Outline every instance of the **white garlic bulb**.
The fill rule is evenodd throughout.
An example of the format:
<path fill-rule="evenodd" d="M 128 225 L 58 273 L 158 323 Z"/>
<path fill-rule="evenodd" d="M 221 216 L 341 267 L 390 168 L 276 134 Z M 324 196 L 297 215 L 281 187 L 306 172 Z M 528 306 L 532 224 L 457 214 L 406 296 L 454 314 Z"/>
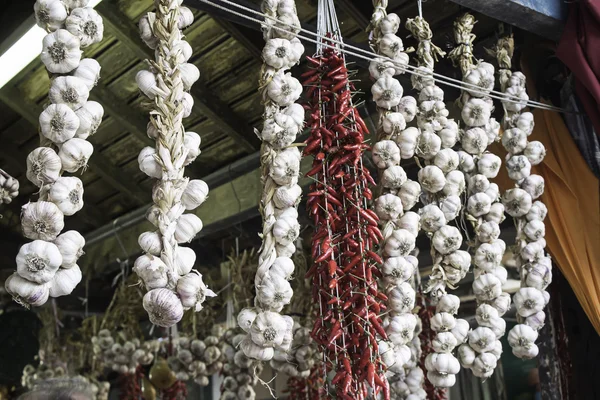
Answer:
<path fill-rule="evenodd" d="M 496 154 L 486 153 L 481 156 L 477 162 L 477 165 L 479 173 L 491 179 L 496 177 L 500 169 L 501 163 L 501 159 Z"/>
<path fill-rule="evenodd" d="M 157 161 L 156 156 L 156 151 L 153 147 L 147 146 L 140 151 L 138 158 L 138 162 L 140 170 L 149 176 L 158 179 L 162 177 L 163 170 L 161 165 Z"/>
<path fill-rule="evenodd" d="M 161 259 L 150 254 L 146 254 L 137 258 L 134 264 L 133 270 L 141 279 L 148 290 L 159 288 L 166 287 L 169 282 L 169 279 L 167 273 L 167 267 Z"/>
<path fill-rule="evenodd" d="M 546 150 L 544 146 L 541 142 L 537 141 L 532 141 L 527 144 L 524 150 L 524 154 L 528 159 L 532 165 L 536 165 L 540 164 L 543 160 L 546 154 Z"/>
<path fill-rule="evenodd" d="M 489 213 L 492 203 L 492 199 L 484 193 L 476 193 L 469 197 L 467 204 L 467 211 L 474 217 L 479 217 Z"/>
<path fill-rule="evenodd" d="M 434 165 L 439 168 L 446 174 L 454 170 L 458 167 L 459 163 L 459 157 L 457 153 L 453 150 L 449 148 L 445 148 L 440 150 L 435 156 L 433 160 Z"/>
<path fill-rule="evenodd" d="M 93 147 L 91 143 L 83 139 L 73 138 L 65 142 L 60 148 L 58 155 L 61 160 L 63 170 L 74 173 L 80 169 L 86 167 L 87 163 L 93 152 Z"/>
<path fill-rule="evenodd" d="M 423 230 L 427 232 L 434 233 L 447 223 L 445 216 L 441 209 L 435 204 L 429 204 L 420 209 L 419 211 L 421 218 L 421 226 Z"/>
<path fill-rule="evenodd" d="M 273 227 L 273 234 L 277 243 L 281 245 L 286 246 L 294 242 L 298 237 L 300 233 L 300 226 L 297 220 L 297 217 L 291 216 L 287 216 L 281 215 L 276 221 Z"/>
<path fill-rule="evenodd" d="M 17 273 L 23 278 L 35 283 L 42 284 L 50 281 L 62 263 L 62 257 L 56 245 L 52 243 L 41 240 L 36 240 L 26 244 L 21 247 L 16 257 L 17 269 Z"/>
<path fill-rule="evenodd" d="M 266 92 L 269 98 L 280 107 L 286 107 L 292 105 L 299 98 L 302 93 L 302 86 L 300 82 L 289 73 L 285 74 L 281 71 L 273 75 L 273 78 L 267 87 Z"/>
<path fill-rule="evenodd" d="M 526 217 L 528 221 L 537 220 L 543 221 L 544 220 L 546 216 L 548 211 L 544 203 L 543 203 L 539 201 L 535 201 L 532 205 L 527 213 Z"/>
<path fill-rule="evenodd" d="M 519 112 L 526 107 L 529 99 L 525 87 L 517 86 L 510 86 L 504 91 L 504 96 L 508 98 L 506 101 L 502 101 L 504 108 L 509 111 L 515 112 Z"/>
<path fill-rule="evenodd" d="M 94 59 L 90 58 L 86 58 L 81 60 L 79 66 L 72 72 L 73 76 L 83 81 L 86 85 L 89 90 L 92 90 L 96 85 L 100 77 L 101 65 Z"/>
<path fill-rule="evenodd" d="M 444 255 L 451 253 L 459 249 L 462 243 L 462 236 L 457 228 L 449 225 L 445 225 L 435 232 L 432 239 L 432 244 L 436 250 L 440 253 Z"/>
<path fill-rule="evenodd" d="M 456 324 L 456 320 L 452 314 L 444 312 L 436 313 L 431 319 L 431 329 L 436 332 L 450 332 L 454 328 Z"/>
<path fill-rule="evenodd" d="M 83 249 L 85 245 L 85 239 L 80 233 L 74 230 L 69 230 L 59 235 L 54 241 L 54 243 L 62 256 L 62 261 L 61 268 L 70 268 L 74 266 L 80 257 L 84 254 Z"/>
<path fill-rule="evenodd" d="M 383 195 L 379 197 L 375 200 L 375 211 L 381 220 L 395 220 L 400 217 L 403 213 L 403 207 L 401 199 L 397 196 L 388 193 Z"/>
<path fill-rule="evenodd" d="M 513 154 L 517 154 L 522 152 L 527 146 L 527 137 L 526 133 L 519 129 L 515 127 L 516 128 L 507 129 L 504 133 L 502 137 L 502 143 L 507 151 Z"/>
<path fill-rule="evenodd" d="M 153 324 L 164 327 L 169 327 L 174 325 L 182 319 L 183 315 L 183 307 L 180 300 L 174 292 L 168 289 L 160 288 L 158 289 L 154 289 L 145 294 L 143 300 L 143 307 L 148 312 L 150 320 Z"/>
<path fill-rule="evenodd" d="M 175 270 L 179 276 L 183 276 L 189 274 L 195 264 L 196 258 L 196 254 L 194 250 L 188 247 L 179 246 L 176 248 L 175 261 Z"/>
<path fill-rule="evenodd" d="M 464 173 L 458 170 L 454 170 L 447 173 L 445 179 L 446 177 L 446 183 L 443 189 L 443 193 L 448 196 L 457 196 L 463 193 L 465 189 L 465 177 Z"/>
<path fill-rule="evenodd" d="M 79 178 L 75 177 L 59 177 L 52 185 L 48 194 L 48 198 L 52 203 L 56 204 L 60 211 L 65 215 L 69 216 L 73 215 L 83 207 L 83 184 Z"/>
<path fill-rule="evenodd" d="M 188 213 L 180 216 L 177 222 L 174 235 L 175 239 L 178 243 L 187 243 L 191 242 L 194 238 L 203 228 L 203 224 L 200 218 L 196 215 L 192 213 Z"/>
<path fill-rule="evenodd" d="M 151 99 L 154 99 L 157 95 L 164 98 L 168 95 L 163 89 L 159 88 L 157 83 L 156 76 L 151 72 L 147 70 L 140 70 L 136 75 L 136 82 L 141 92 Z"/>
<path fill-rule="evenodd" d="M 377 142 L 373 147 L 372 152 L 373 160 L 376 166 L 382 169 L 391 167 L 399 164 L 400 160 L 400 150 L 397 145 L 393 141 L 389 140 L 383 140 Z"/>
<path fill-rule="evenodd" d="M 62 165 L 59 157 L 53 149 L 46 147 L 39 147 L 30 152 L 27 158 L 27 170 L 26 175 L 28 180 L 38 187 L 55 182 L 59 178 Z"/>
<path fill-rule="evenodd" d="M 158 231 L 153 232 L 143 232 L 138 238 L 138 243 L 143 250 L 148 253 L 154 256 L 160 256 L 162 249 L 162 240 L 160 235 Z"/>
<path fill-rule="evenodd" d="M 439 204 L 440 209 L 443 213 L 447 221 L 451 221 L 458 217 L 462 207 L 462 203 L 460 197 L 457 195 L 451 195 L 443 199 Z"/>
<path fill-rule="evenodd" d="M 41 133 L 46 138 L 57 144 L 61 144 L 74 137 L 80 125 L 80 121 L 75 112 L 66 104 L 50 104 L 40 115 L 39 120 Z"/>
<path fill-rule="evenodd" d="M 382 127 L 385 133 L 389 135 L 396 135 L 406 128 L 406 122 L 405 118 L 403 114 L 399 112 L 390 112 L 392 113 L 387 113 L 384 117 L 382 121 Z"/>
<path fill-rule="evenodd" d="M 421 133 L 418 140 L 418 144 L 415 152 L 419 156 L 427 160 L 433 159 L 441 149 L 441 140 L 439 136 L 431 132 L 425 132 L 427 131 Z"/>
<path fill-rule="evenodd" d="M 372 87 L 371 90 L 373 96 L 373 100 L 376 102 L 377 106 L 388 110 L 395 107 L 399 104 L 403 94 L 403 88 L 399 81 L 391 76 L 387 75 L 382 75 L 375 83 Z M 382 39 L 380 46 L 383 41 Z"/>
<path fill-rule="evenodd" d="M 466 173 L 469 173 L 474 171 L 476 166 L 475 163 L 474 159 L 472 155 L 464 151 L 456 151 L 459 156 L 459 166 L 460 170 Z"/>
<path fill-rule="evenodd" d="M 441 144 L 442 148 L 452 148 L 456 144 L 458 140 L 459 128 L 457 123 L 453 120 L 449 119 L 443 127 L 438 133 L 441 140 Z"/>
<path fill-rule="evenodd" d="M 450 294 L 445 294 L 440 298 L 436 307 L 436 313 L 440 313 L 445 312 L 453 315 L 457 314 L 460 304 L 460 300 L 457 296 Z"/>
<path fill-rule="evenodd" d="M 59 0 L 37 0 L 34 5 L 34 13 L 37 25 L 48 31 L 54 31 L 62 27 L 68 15 L 64 4 Z"/>
<path fill-rule="evenodd" d="M 421 226 L 421 219 L 420 215 L 415 212 L 408 211 L 396 221 L 396 225 L 399 229 L 403 229 L 407 230 L 413 234 L 413 235 L 417 236 Z"/>
<path fill-rule="evenodd" d="M 491 301 L 498 297 L 502 292 L 502 286 L 501 282 L 495 275 L 489 274 L 483 274 L 476 278 L 473 282 L 473 291 L 476 297 L 481 301 Z"/>
<path fill-rule="evenodd" d="M 53 241 L 64 228 L 64 215 L 54 203 L 43 201 L 37 201 L 39 202 L 29 203 L 22 207 L 21 222 L 24 236 L 33 240 L 38 240 Z"/>
<path fill-rule="evenodd" d="M 299 185 L 295 184 L 290 186 L 281 186 L 277 188 L 274 195 L 273 200 L 277 208 L 284 209 L 296 206 L 300 200 L 300 197 L 302 193 L 302 189 Z"/>
<path fill-rule="evenodd" d="M 195 179 L 189 181 L 183 194 L 181 200 L 186 210 L 193 210 L 200 206 L 206 200 L 209 190 L 208 186 L 203 180 Z"/>
<path fill-rule="evenodd" d="M 475 98 L 470 98 L 464 106 L 461 113 L 462 118 L 466 125 L 474 127 L 485 126 L 489 120 L 491 115 L 491 108 L 489 104 L 484 100 Z M 481 131 L 485 134 L 485 131 Z"/>
<path fill-rule="evenodd" d="M 293 294 L 291 286 L 285 278 L 279 275 L 269 275 L 271 274 L 265 276 L 257 287 L 255 302 L 260 308 L 276 312 L 280 312 L 285 305 L 289 303 Z"/>
<path fill-rule="evenodd" d="M 276 183 L 281 186 L 287 186 L 297 184 L 298 180 L 300 165 L 300 152 L 296 147 L 292 147 L 280 152 L 273 161 L 269 174 Z"/>
<path fill-rule="evenodd" d="M 535 288 L 531 287 L 521 287 L 518 292 L 514 295 L 513 299 L 519 315 L 523 317 L 528 317 L 542 311 L 546 303 L 541 291 Z"/>
<path fill-rule="evenodd" d="M 543 177 L 539 175 L 534 174 L 530 175 L 524 179 L 520 186 L 524 190 L 533 198 L 531 199 L 536 199 L 542 195 L 544 191 L 545 186 L 545 182 Z"/>
<path fill-rule="evenodd" d="M 415 153 L 419 140 L 421 134 L 418 128 L 412 127 L 408 127 L 399 134 L 396 139 L 396 143 L 400 150 L 400 154 L 402 159 L 409 159 L 413 157 Z"/>
<path fill-rule="evenodd" d="M 24 306 L 41 306 L 47 302 L 49 295 L 49 290 L 48 285 L 35 283 L 21 277 L 15 272 L 6 279 L 5 284 L 6 291 L 11 295 L 16 302 Z"/>
<path fill-rule="evenodd" d="M 85 82 L 81 79 L 74 76 L 60 76 L 53 80 L 48 94 L 50 102 L 57 104 L 65 104 L 74 110 L 80 109 L 88 99 L 89 95 L 89 89 Z"/>
<path fill-rule="evenodd" d="M 80 48 L 80 40 L 68 31 L 64 29 L 59 29 L 54 32 L 47 35 L 43 40 L 43 46 L 41 55 L 41 59 L 49 72 L 62 74 L 70 72 L 77 68 L 81 59 L 82 52 Z"/>
<path fill-rule="evenodd" d="M 480 154 L 484 152 L 488 145 L 488 139 L 486 134 L 484 130 L 480 128 L 472 128 L 464 131 L 462 138 L 461 143 L 465 151 L 471 154 Z"/>
<path fill-rule="evenodd" d="M 68 269 L 60 269 L 58 270 L 49 284 L 49 295 L 54 298 L 69 295 L 82 280 L 82 272 L 78 265 L 74 265 Z"/>
<path fill-rule="evenodd" d="M 191 307 L 197 312 L 202 311 L 202 304 L 206 297 L 214 297 L 217 295 L 205 285 L 202 279 L 202 274 L 192 272 L 180 278 L 177 283 L 177 292 L 181 300 L 182 305 L 185 307 Z"/>
<path fill-rule="evenodd" d="M 104 115 L 104 109 L 100 104 L 94 101 L 88 101 L 80 108 L 75 113 L 80 120 L 79 128 L 77 129 L 75 137 L 81 139 L 86 139 L 90 136 L 94 135 L 99 127 Z"/>
<path fill-rule="evenodd" d="M 529 193 L 519 188 L 514 188 L 506 191 L 502 197 L 502 203 L 503 203 L 507 213 L 512 217 L 516 218 L 524 216 L 528 213 L 532 206 L 532 199 Z"/>
<path fill-rule="evenodd" d="M 190 63 L 183 63 L 178 65 L 178 69 L 179 69 L 184 89 L 189 91 L 193 85 L 200 77 L 200 72 L 198 68 L 194 64 Z"/>
<path fill-rule="evenodd" d="M 67 18 L 65 23 L 66 29 L 80 40 L 81 47 L 87 47 L 95 43 L 102 41 L 104 28 L 101 16 L 91 7 L 73 9 Z"/>
<path fill-rule="evenodd" d="M 421 193 L 421 187 L 419 183 L 411 180 L 407 180 L 402 186 L 398 194 L 402 202 L 405 211 L 410 210 L 417 202 Z"/>
<path fill-rule="evenodd" d="M 414 249 L 415 245 L 416 237 L 410 232 L 404 229 L 398 229 L 393 232 L 391 236 L 386 239 L 385 243 L 384 252 L 387 256 L 391 257 L 406 256 Z"/>
<path fill-rule="evenodd" d="M 436 193 L 440 191 L 445 187 L 446 181 L 444 173 L 440 168 L 434 165 L 428 165 L 420 170 L 418 173 L 418 178 L 422 188 L 432 193 Z"/>

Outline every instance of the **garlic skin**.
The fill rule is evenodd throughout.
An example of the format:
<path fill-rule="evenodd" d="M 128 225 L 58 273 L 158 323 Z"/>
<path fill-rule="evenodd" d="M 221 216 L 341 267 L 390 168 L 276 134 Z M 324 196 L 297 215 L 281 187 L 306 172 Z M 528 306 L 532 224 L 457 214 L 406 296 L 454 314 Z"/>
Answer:
<path fill-rule="evenodd" d="M 196 254 L 193 249 L 188 247 L 178 246 L 176 250 L 175 265 L 175 271 L 179 276 L 183 276 L 189 274 L 195 264 L 196 258 Z"/>
<path fill-rule="evenodd" d="M 38 187 L 55 182 L 59 177 L 62 166 L 60 158 L 53 149 L 46 147 L 39 147 L 30 152 L 27 158 L 27 170 L 26 175 L 28 180 Z"/>
<path fill-rule="evenodd" d="M 148 98 L 153 99 L 158 95 L 164 98 L 167 94 L 161 89 L 157 86 L 157 82 L 156 77 L 153 73 L 147 70 L 140 70 L 136 75 L 136 82 L 141 92 L 147 96 Z"/>
<path fill-rule="evenodd" d="M 47 35 L 43 40 L 43 47 L 41 55 L 41 60 L 45 65 L 49 72 L 61 74 L 68 73 L 77 68 L 81 59 L 82 52 L 80 48 L 80 40 L 66 29 L 59 29 Z"/>
<path fill-rule="evenodd" d="M 184 89 L 189 91 L 193 85 L 200 77 L 200 72 L 198 68 L 194 64 L 188 63 L 182 63 L 178 67 L 181 74 L 182 82 L 184 86 Z"/>
<path fill-rule="evenodd" d="M 205 285 L 202 279 L 202 274 L 192 272 L 180 278 L 177 283 L 177 293 L 181 300 L 183 307 L 193 308 L 197 312 L 202 311 L 202 304 L 205 300 L 206 297 L 214 297 L 217 295 Z"/>
<path fill-rule="evenodd" d="M 79 178 L 73 177 L 61 177 L 52 185 L 48 194 L 48 200 L 55 204 L 64 215 L 69 216 L 73 215 L 83 207 L 83 184 Z"/>
<path fill-rule="evenodd" d="M 81 79 L 74 76 L 61 76 L 53 79 L 49 92 L 49 98 L 52 103 L 59 104 L 65 104 L 74 110 L 80 109 L 87 100 L 89 96 L 89 89 L 85 82 Z"/>
<path fill-rule="evenodd" d="M 377 106 L 388 110 L 399 105 L 401 99 L 403 94 L 403 89 L 398 80 L 388 75 L 384 75 L 378 79 L 371 89 L 374 101 L 376 102 Z"/>
<path fill-rule="evenodd" d="M 75 138 L 84 139 L 94 135 L 99 127 L 104 115 L 104 109 L 100 104 L 94 101 L 88 101 L 80 108 L 75 112 L 80 122 L 79 127 L 76 132 Z"/>
<path fill-rule="evenodd" d="M 39 120 L 41 133 L 46 138 L 57 144 L 61 144 L 74 137 L 79 127 L 80 123 L 79 119 L 73 110 L 67 104 L 50 104 L 40 115 Z"/>
<path fill-rule="evenodd" d="M 85 58 L 80 61 L 79 65 L 72 73 L 73 77 L 77 78 L 84 82 L 90 91 L 96 86 L 100 78 L 100 74 L 101 68 L 100 64 L 95 59 L 89 58 Z"/>
<path fill-rule="evenodd" d="M 36 307 L 41 306 L 47 302 L 49 295 L 49 290 L 48 285 L 42 284 L 37 284 L 21 277 L 15 272 L 6 279 L 5 284 L 5 289 L 13 298 L 15 302 L 26 307 L 32 306 Z"/>
<path fill-rule="evenodd" d="M 140 19 L 138 24 L 141 38 L 148 47 L 155 50 L 158 46 L 158 38 L 154 34 L 150 25 L 148 15 L 155 13 L 150 13 L 143 15 Z"/>
<path fill-rule="evenodd" d="M 201 140 L 200 136 L 194 132 L 185 132 L 184 137 L 184 146 L 188 151 L 187 156 L 183 166 L 186 166 L 192 163 L 199 156 L 201 152 L 200 148 Z"/>
<path fill-rule="evenodd" d="M 160 235 L 158 231 L 154 232 L 143 232 L 138 238 L 138 243 L 145 252 L 157 257 L 159 257 L 162 251 L 162 243 Z"/>
<path fill-rule="evenodd" d="M 80 169 L 87 167 L 87 163 L 93 152 L 93 147 L 91 143 L 83 139 L 73 138 L 64 143 L 60 148 L 58 155 L 61 160 L 63 170 L 73 173 L 77 172 Z"/>
<path fill-rule="evenodd" d="M 270 99 L 280 107 L 287 107 L 293 104 L 300 96 L 302 92 L 302 86 L 298 80 L 289 73 L 285 74 L 281 71 L 274 75 L 272 80 L 267 87 L 267 94 Z"/>
<path fill-rule="evenodd" d="M 96 43 L 102 41 L 104 28 L 102 19 L 98 13 L 93 9 L 88 7 L 89 8 L 79 8 L 73 9 L 67 18 L 65 24 L 67 30 L 75 36 L 79 38 L 82 49 Z"/>
<path fill-rule="evenodd" d="M 162 168 L 156 159 L 156 150 L 152 147 L 148 147 L 143 148 L 138 157 L 138 162 L 140 170 L 152 178 L 161 179 L 163 171 Z"/>
<path fill-rule="evenodd" d="M 169 279 L 167 269 L 168 269 L 162 260 L 149 254 L 145 254 L 137 258 L 134 264 L 133 270 L 140 278 L 143 282 L 145 287 L 149 290 L 153 289 L 166 287 L 169 283 Z"/>
<path fill-rule="evenodd" d="M 59 269 L 49 283 L 49 295 L 54 298 L 69 295 L 82 280 L 82 273 L 79 266 L 75 265 L 68 269 Z"/>
<path fill-rule="evenodd" d="M 65 268 L 67 269 L 75 266 L 79 258 L 84 254 L 83 249 L 85 245 L 85 239 L 80 233 L 74 230 L 70 230 L 59 235 L 54 241 L 54 243 L 57 247 L 62 257 L 62 261 L 61 268 Z"/>
<path fill-rule="evenodd" d="M 201 180 L 197 179 L 195 180 L 190 180 L 187 185 L 181 199 L 183 206 L 184 204 L 185 209 L 190 211 L 195 209 L 201 205 L 206 199 L 208 195 L 209 189 L 207 184 Z"/>
<path fill-rule="evenodd" d="M 53 241 L 64 228 L 64 214 L 60 211 L 56 205 L 50 202 L 42 201 L 29 203 L 22 207 L 21 222 L 24 236 L 32 240 L 36 240 Z"/>
<path fill-rule="evenodd" d="M 65 7 L 60 0 L 37 0 L 34 5 L 34 13 L 37 25 L 47 31 L 54 31 L 62 27 L 68 15 Z"/>
<path fill-rule="evenodd" d="M 23 278 L 35 283 L 42 284 L 49 282 L 52 278 L 62 263 L 62 257 L 57 246 L 52 243 L 46 242 L 42 240 L 36 240 L 26 244 L 21 247 L 16 258 L 17 268 L 17 273 Z"/>
<path fill-rule="evenodd" d="M 156 325 L 163 327 L 169 327 L 174 325 L 182 319 L 184 311 L 183 306 L 181 302 L 175 293 L 168 289 L 160 288 L 151 290 L 144 295 L 143 302 L 143 307 L 148 313 L 151 322 Z"/>
<path fill-rule="evenodd" d="M 177 221 L 177 223 L 174 236 L 176 241 L 179 243 L 187 243 L 191 242 L 194 238 L 203 228 L 203 224 L 201 220 L 198 216 L 194 214 L 189 213 L 181 215 Z"/>

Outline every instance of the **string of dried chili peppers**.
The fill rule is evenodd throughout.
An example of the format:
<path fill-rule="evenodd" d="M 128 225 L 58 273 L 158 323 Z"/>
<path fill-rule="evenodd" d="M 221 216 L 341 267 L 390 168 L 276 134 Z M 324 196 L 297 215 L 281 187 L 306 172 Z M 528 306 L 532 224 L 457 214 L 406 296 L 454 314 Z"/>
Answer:
<path fill-rule="evenodd" d="M 384 365 L 379 354 L 377 337 L 387 338 L 380 315 L 386 307 L 382 302 L 388 298 L 378 290 L 376 278 L 381 276 L 378 266 L 383 261 L 373 250 L 383 237 L 378 227 L 379 218 L 365 203 L 373 197 L 368 185 L 376 183 L 362 163 L 362 154 L 370 147 L 363 141 L 369 132 L 352 101 L 354 86 L 350 80 L 345 58 L 336 50 L 319 46 L 316 57 L 307 57 L 311 70 L 304 74 L 307 93 L 311 132 L 303 154 L 314 156 L 313 168 L 306 174 L 314 180 L 307 202 L 308 209 L 315 225 L 312 247 L 313 264 L 306 275 L 313 280 L 313 297 L 319 307 L 319 313 L 311 334 L 324 354 L 324 374 L 331 370 L 336 374 L 331 382 L 339 399 L 366 399 L 369 385 L 377 394 L 382 390 L 384 399 L 389 399 L 390 393 Z M 319 0 L 318 29 L 322 36 L 340 38 L 335 9 L 332 0 Z"/>
<path fill-rule="evenodd" d="M 317 400 L 326 398 L 325 387 L 323 378 L 322 365 L 320 364 L 313 367 L 309 376 L 305 378 L 301 377 L 288 377 L 286 393 L 288 393 L 287 400 Z"/>

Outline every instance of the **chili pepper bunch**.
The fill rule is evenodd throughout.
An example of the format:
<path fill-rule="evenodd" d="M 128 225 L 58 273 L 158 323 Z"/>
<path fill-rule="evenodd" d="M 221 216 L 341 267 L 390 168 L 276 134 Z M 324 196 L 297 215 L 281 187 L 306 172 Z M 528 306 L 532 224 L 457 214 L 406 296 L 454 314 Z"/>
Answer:
<path fill-rule="evenodd" d="M 545 320 L 544 308 L 548 303 L 550 296 L 546 290 L 552 279 L 552 261 L 545 251 L 545 225 L 543 221 L 547 213 L 547 209 L 543 202 L 537 199 L 544 193 L 544 180 L 542 176 L 531 173 L 531 167 L 542 162 L 546 151 L 544 145 L 538 141 L 528 141 L 527 137 L 532 133 L 534 126 L 533 114 L 522 111 L 526 106 L 525 101 L 519 102 L 503 101 L 504 113 L 503 124 L 505 130 L 502 139 L 502 144 L 509 153 L 506 164 L 509 176 L 515 183 L 515 188 L 507 190 L 502 198 L 507 213 L 514 218 L 517 231 L 516 255 L 521 275 L 521 287 L 513 298 L 517 311 L 518 324 L 509 332 L 508 340 L 513 352 L 517 357 L 526 359 L 535 357 L 540 352 L 535 342 L 538 336 L 537 331 L 543 327 Z M 527 100 L 526 85 L 526 77 L 520 72 L 510 71 L 514 45 L 512 37 L 500 39 L 496 47 L 501 88 L 506 95 L 518 99 Z"/>
<path fill-rule="evenodd" d="M 288 393 L 288 400 L 317 400 L 326 398 L 324 385 L 322 364 L 317 364 L 310 370 L 310 374 L 307 378 L 297 377 L 291 377 L 288 379 L 286 392 Z"/>
<path fill-rule="evenodd" d="M 382 276 L 378 267 L 383 259 L 373 251 L 382 238 L 377 215 L 366 207 L 367 200 L 372 199 L 372 193 L 368 186 L 375 184 L 369 172 L 362 164 L 362 155 L 369 147 L 364 141 L 368 129 L 352 102 L 353 85 L 350 81 L 345 59 L 339 52 L 328 48 L 315 58 L 307 57 L 312 69 L 303 75 L 309 103 L 311 133 L 303 154 L 314 156 L 313 168 L 306 174 L 314 180 L 306 203 L 315 226 L 312 247 L 313 264 L 306 275 L 313 280 L 313 297 L 320 310 L 311 334 L 325 355 L 324 368 L 335 373 L 332 383 L 339 399 L 366 399 L 369 386 L 377 392 L 383 390 L 384 398 L 389 399 L 389 387 L 378 347 L 378 336 L 387 339 L 380 315 L 385 309 L 383 302 L 388 297 L 379 290 L 376 279 Z"/>

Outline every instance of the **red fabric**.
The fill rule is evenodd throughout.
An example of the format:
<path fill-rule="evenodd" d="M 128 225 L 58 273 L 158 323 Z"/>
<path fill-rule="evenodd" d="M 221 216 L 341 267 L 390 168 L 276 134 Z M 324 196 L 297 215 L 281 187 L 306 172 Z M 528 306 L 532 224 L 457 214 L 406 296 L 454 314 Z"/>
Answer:
<path fill-rule="evenodd" d="M 600 137 L 600 4 L 600 0 L 580 0 L 570 4 L 569 15 L 565 28 L 557 49 L 557 55 L 566 66 L 572 71 L 576 78 L 576 92 L 594 126 L 596 132 Z"/>

